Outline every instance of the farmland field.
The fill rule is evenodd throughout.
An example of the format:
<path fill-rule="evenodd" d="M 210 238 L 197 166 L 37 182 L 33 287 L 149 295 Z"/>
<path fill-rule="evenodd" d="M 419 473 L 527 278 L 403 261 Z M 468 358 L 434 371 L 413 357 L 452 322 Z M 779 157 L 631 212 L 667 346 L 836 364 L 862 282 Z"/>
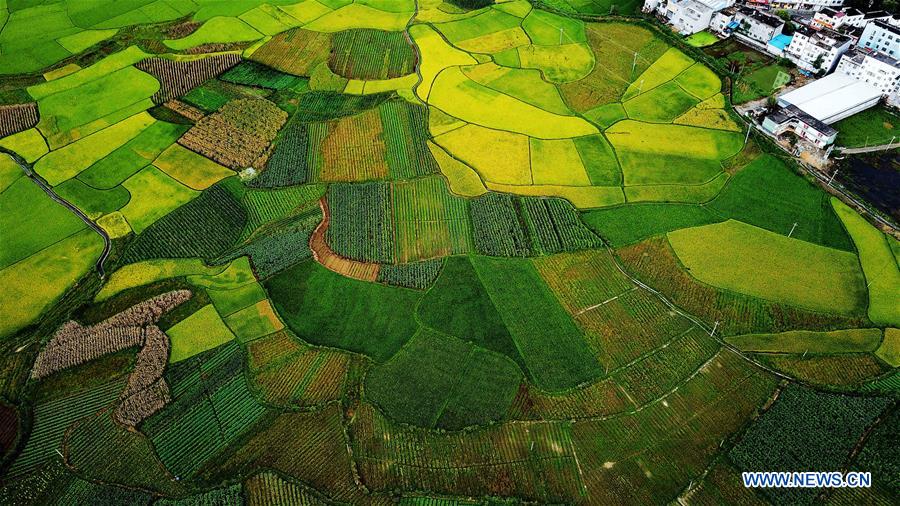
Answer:
<path fill-rule="evenodd" d="M 0 0 L 0 504 L 355 504 L 420 506 L 543 504 L 898 504 L 897 410 L 900 387 L 900 243 L 896 229 L 847 205 L 761 136 L 750 135 L 731 103 L 769 94 L 791 78 L 780 65 L 707 31 L 684 38 L 641 12 L 635 0 Z M 782 489 L 744 488 L 741 471 L 872 471 L 872 488 Z M 838 144 L 856 145 L 895 129 L 884 109 L 842 121 Z"/>

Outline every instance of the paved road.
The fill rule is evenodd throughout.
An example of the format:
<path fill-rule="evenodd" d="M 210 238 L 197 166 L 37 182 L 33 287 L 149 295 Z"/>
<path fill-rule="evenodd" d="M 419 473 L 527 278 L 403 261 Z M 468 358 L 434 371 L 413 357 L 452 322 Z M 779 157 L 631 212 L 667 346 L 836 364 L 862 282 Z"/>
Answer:
<path fill-rule="evenodd" d="M 78 216 L 85 224 L 100 235 L 104 241 L 104 248 L 96 263 L 96 269 L 102 280 L 105 276 L 104 264 L 110 253 L 111 247 L 111 240 L 107 232 L 97 225 L 86 215 L 74 205 L 62 198 L 42 179 L 33 171 L 32 165 L 17 153 L 4 148 L 0 147 L 0 153 L 4 153 L 14 160 L 22 169 L 27 177 L 37 184 L 46 194 Z"/>
<path fill-rule="evenodd" d="M 840 150 L 842 154 L 854 154 L 874 152 L 900 148 L 900 142 L 897 143 L 880 145 L 876 146 L 872 146 L 860 148 L 835 148 Z"/>

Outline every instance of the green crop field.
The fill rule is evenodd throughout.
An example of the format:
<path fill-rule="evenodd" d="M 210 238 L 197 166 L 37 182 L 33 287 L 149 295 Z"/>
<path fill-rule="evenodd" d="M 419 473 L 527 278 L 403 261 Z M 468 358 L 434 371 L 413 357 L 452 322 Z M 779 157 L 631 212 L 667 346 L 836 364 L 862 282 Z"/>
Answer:
<path fill-rule="evenodd" d="M 896 440 L 900 355 L 900 244 L 895 226 L 850 207 L 762 136 L 750 135 L 732 103 L 768 96 L 792 79 L 788 70 L 763 55 L 705 31 L 685 38 L 641 11 L 637 0 L 0 0 L 0 504 L 357 504 L 421 506 L 544 504 L 899 504 Z M 741 471 L 871 471 L 872 488 L 778 489 L 743 487 Z M 876 108 L 838 122 L 838 145 L 886 143 L 896 125 L 887 109 Z"/>

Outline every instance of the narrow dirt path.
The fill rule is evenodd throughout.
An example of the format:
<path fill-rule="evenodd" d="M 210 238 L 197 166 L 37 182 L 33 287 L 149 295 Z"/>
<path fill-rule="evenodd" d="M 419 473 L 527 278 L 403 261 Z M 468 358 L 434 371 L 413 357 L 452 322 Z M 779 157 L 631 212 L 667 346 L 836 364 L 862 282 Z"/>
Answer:
<path fill-rule="evenodd" d="M 338 274 L 357 280 L 373 282 L 377 280 L 381 264 L 364 262 L 346 258 L 335 253 L 327 243 L 325 237 L 330 221 L 330 215 L 326 198 L 322 197 L 319 202 L 324 217 L 313 233 L 310 238 L 309 245 L 314 260 L 324 267 Z"/>

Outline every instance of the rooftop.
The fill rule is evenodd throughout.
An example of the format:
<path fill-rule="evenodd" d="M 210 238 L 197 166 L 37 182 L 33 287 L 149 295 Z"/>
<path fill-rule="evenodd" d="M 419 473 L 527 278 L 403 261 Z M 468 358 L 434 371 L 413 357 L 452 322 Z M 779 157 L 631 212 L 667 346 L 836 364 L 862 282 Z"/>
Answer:
<path fill-rule="evenodd" d="M 834 73 L 778 97 L 779 104 L 788 105 L 793 105 L 814 118 L 825 123 L 847 110 L 874 99 L 881 98 L 881 92 L 870 84 L 859 81 L 843 73 Z"/>
<path fill-rule="evenodd" d="M 761 23 L 771 27 L 777 27 L 781 26 L 785 23 L 781 18 L 764 13 L 758 10 L 746 7 L 742 7 L 738 11 L 745 16 L 753 19 Z"/>
<path fill-rule="evenodd" d="M 861 63 L 866 58 L 872 58 L 887 64 L 896 68 L 900 68 L 900 60 L 894 58 L 882 52 L 872 50 L 868 48 L 861 48 L 857 47 L 850 50 L 841 57 L 844 58 L 848 58 L 852 60 L 856 63 Z"/>
<path fill-rule="evenodd" d="M 771 45 L 777 48 L 782 50 L 786 48 L 790 43 L 793 37 L 789 35 L 779 34 L 769 41 L 769 45 Z"/>

